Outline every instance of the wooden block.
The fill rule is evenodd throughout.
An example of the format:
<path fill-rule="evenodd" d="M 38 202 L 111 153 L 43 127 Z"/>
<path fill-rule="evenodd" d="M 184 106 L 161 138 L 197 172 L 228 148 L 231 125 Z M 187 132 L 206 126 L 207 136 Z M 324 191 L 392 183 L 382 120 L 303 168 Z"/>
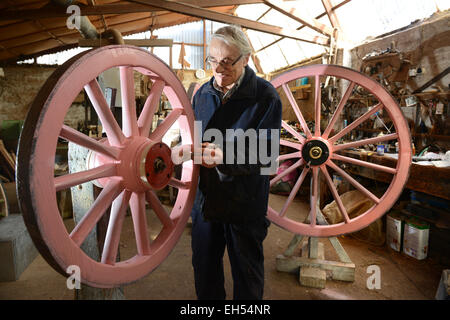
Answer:
<path fill-rule="evenodd" d="M 333 280 L 337 280 L 353 282 L 355 275 L 355 265 L 352 263 L 346 263 L 333 261 L 329 261 L 320 259 L 311 259 L 303 257 L 286 257 L 282 255 L 278 255 L 276 259 L 276 267 L 278 271 L 285 272 L 294 273 L 298 272 L 299 268 L 304 267 L 308 267 L 319 268 L 331 272 L 331 276 Z"/>
<path fill-rule="evenodd" d="M 326 271 L 319 268 L 303 267 L 301 268 L 300 269 L 300 273 L 299 280 L 301 285 L 309 287 L 318 288 L 325 288 L 326 280 Z"/>
<path fill-rule="evenodd" d="M 29 266 L 33 260 L 37 257 L 38 253 L 25 226 L 22 215 L 18 214 L 12 214 L 0 220 L 0 282 L 18 280 L 23 271 Z"/>

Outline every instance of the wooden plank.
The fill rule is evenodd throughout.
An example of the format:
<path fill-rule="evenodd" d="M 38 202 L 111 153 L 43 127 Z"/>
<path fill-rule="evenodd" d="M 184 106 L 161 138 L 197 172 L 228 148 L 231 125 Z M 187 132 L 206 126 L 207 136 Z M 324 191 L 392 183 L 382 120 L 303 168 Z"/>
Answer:
<path fill-rule="evenodd" d="M 264 0 L 264 3 L 274 9 L 295 20 L 314 30 L 327 36 L 331 36 L 333 33 L 333 29 L 324 24 L 316 19 L 307 17 L 303 15 L 295 8 L 285 4 L 286 3 L 278 0 Z"/>
<path fill-rule="evenodd" d="M 238 17 L 186 4 L 161 0 L 132 0 L 135 2 L 159 7 L 163 9 L 187 15 L 219 22 L 223 23 L 240 25 L 245 28 L 272 34 L 279 36 L 283 36 L 297 40 L 304 41 L 321 45 L 329 45 L 329 39 L 322 36 L 309 35 L 301 33 L 299 31 L 253 21 L 248 19 Z"/>
<path fill-rule="evenodd" d="M 143 47 L 171 47 L 173 43 L 173 39 L 124 39 L 125 45 L 131 45 Z M 77 40 L 80 47 L 96 47 L 114 44 L 114 41 L 109 39 L 81 39 Z"/>
<path fill-rule="evenodd" d="M 293 255 L 294 251 L 301 242 L 303 240 L 304 236 L 302 235 L 297 235 L 296 233 L 292 239 L 288 247 L 283 254 L 284 254 L 284 256 L 288 257 Z"/>
<path fill-rule="evenodd" d="M 15 170 L 15 162 L 8 151 L 7 151 L 3 142 L 4 141 L 0 139 L 0 152 L 2 156 L 6 159 L 7 163 L 14 172 Z"/>

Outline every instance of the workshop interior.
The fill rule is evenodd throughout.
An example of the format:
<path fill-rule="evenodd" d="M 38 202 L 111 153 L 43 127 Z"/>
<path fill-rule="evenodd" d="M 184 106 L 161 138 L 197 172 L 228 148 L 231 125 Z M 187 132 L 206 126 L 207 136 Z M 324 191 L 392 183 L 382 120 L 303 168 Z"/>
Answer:
<path fill-rule="evenodd" d="M 0 300 L 196 300 L 191 244 L 193 208 L 202 167 L 189 155 L 197 140 L 196 117 L 192 106 L 194 97 L 214 76 L 207 52 L 214 32 L 227 24 L 242 28 L 252 48 L 247 66 L 274 87 L 283 105 L 278 153 L 270 180 L 267 219 L 271 222 L 264 243 L 264 300 L 450 300 L 450 2 L 445 0 L 154 0 L 9 0 L 0 2 Z M 224 265 L 227 299 L 232 299 L 233 274 L 225 251 Z"/>

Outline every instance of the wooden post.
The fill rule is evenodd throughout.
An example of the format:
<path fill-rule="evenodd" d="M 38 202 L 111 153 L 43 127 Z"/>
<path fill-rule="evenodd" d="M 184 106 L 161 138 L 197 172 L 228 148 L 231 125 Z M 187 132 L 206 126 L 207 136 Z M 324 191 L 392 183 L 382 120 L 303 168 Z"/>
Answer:
<path fill-rule="evenodd" d="M 336 237 L 332 237 L 328 238 L 338 256 L 340 261 L 329 261 L 325 259 L 324 252 L 324 246 L 317 237 L 308 237 L 308 241 L 303 241 L 305 236 L 301 235 L 294 235 L 294 236 L 284 253 L 276 257 L 276 267 L 279 272 L 299 273 L 299 282 L 304 286 L 319 288 L 324 288 L 326 282 L 327 272 L 332 280 L 337 280 L 353 282 L 355 275 L 355 266 L 352 262 L 344 249 Z M 328 224 L 320 209 L 320 197 L 317 197 L 316 208 L 316 218 L 317 224 L 324 225 Z M 301 244 L 302 246 L 301 257 L 293 256 L 294 250 Z M 320 183 L 317 190 L 320 195 Z M 309 216 L 305 222 L 310 223 Z M 312 178 L 311 180 L 311 190 L 312 188 Z"/>
<path fill-rule="evenodd" d="M 91 181 L 71 188 L 72 203 L 73 209 L 73 217 L 76 225 L 80 221 L 92 205 L 95 199 L 94 185 Z M 105 224 L 109 218 L 109 209 L 98 224 L 90 233 L 81 246 L 82 250 L 90 257 L 96 261 L 100 261 L 102 246 L 99 247 L 104 240 L 106 233 Z M 81 283 L 81 289 L 75 289 L 75 300 L 120 300 L 124 299 L 123 288 L 103 289 L 95 288 Z M 88 149 L 69 142 L 69 148 L 68 161 L 70 173 L 87 170 L 86 165 L 86 160 L 88 153 Z M 118 253 L 118 260 L 120 255 Z"/>

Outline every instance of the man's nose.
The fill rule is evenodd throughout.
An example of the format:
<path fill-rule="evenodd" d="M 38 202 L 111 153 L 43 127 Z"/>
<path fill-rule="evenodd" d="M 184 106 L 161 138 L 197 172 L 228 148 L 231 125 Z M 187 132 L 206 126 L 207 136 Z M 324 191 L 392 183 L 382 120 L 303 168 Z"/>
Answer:
<path fill-rule="evenodd" d="M 217 64 L 216 68 L 216 72 L 219 73 L 221 73 L 225 70 L 223 66 L 219 63 L 220 64 Z"/>

